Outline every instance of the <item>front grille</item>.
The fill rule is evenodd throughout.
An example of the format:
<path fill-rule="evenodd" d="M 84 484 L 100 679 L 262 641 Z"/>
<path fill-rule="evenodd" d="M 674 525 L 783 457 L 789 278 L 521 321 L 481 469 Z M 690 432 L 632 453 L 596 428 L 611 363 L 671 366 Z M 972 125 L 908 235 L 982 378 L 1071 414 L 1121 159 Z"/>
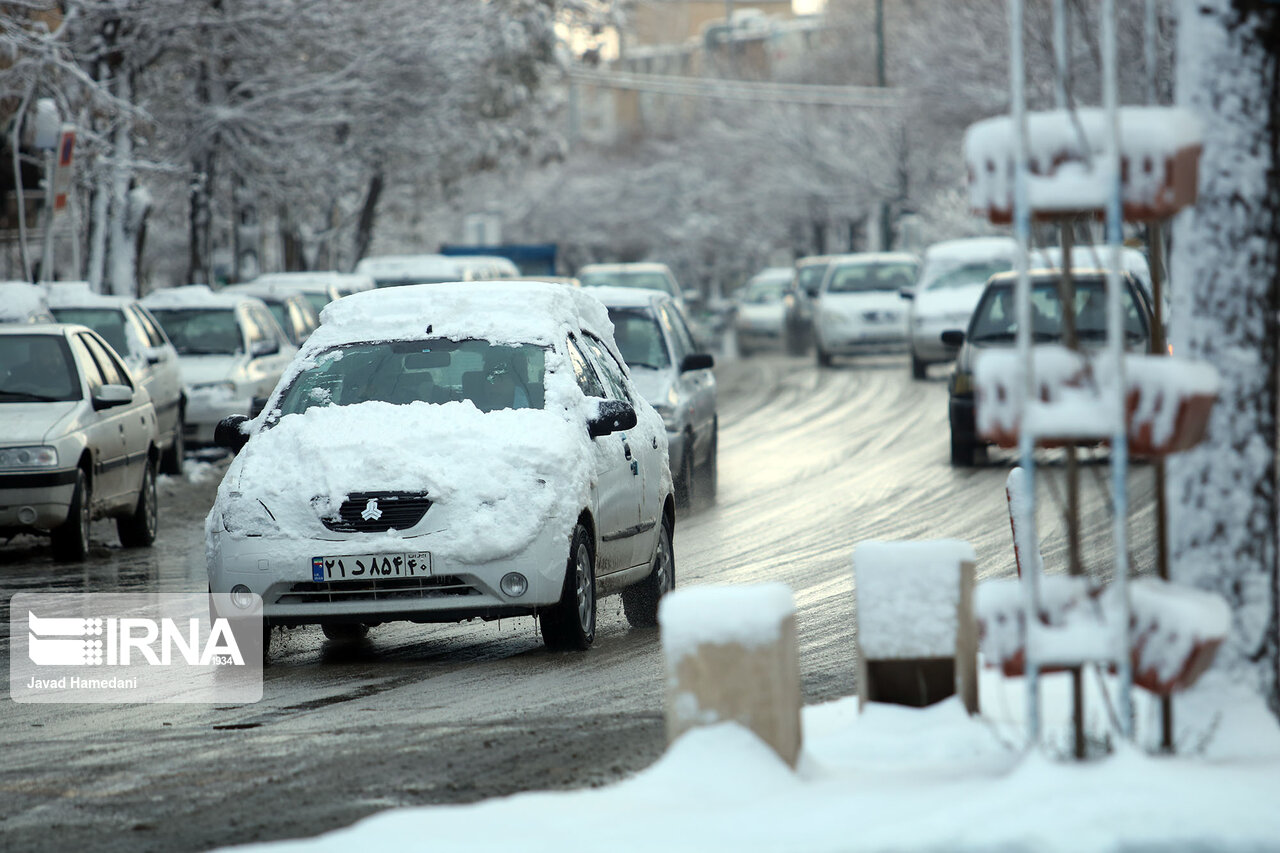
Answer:
<path fill-rule="evenodd" d="M 478 595 L 479 591 L 456 576 L 444 575 L 419 578 L 369 579 L 358 581 L 328 582 L 300 582 L 293 585 L 277 599 L 277 604 L 299 604 L 320 602 L 373 601 L 456 597 Z"/>
<path fill-rule="evenodd" d="M 418 493 L 380 491 L 351 493 L 341 506 L 337 517 L 322 517 L 321 521 L 329 529 L 336 532 L 385 532 L 391 529 L 407 530 L 419 522 L 431 505 L 431 501 L 426 495 Z M 366 518 L 365 514 L 372 501 L 376 501 L 376 509 L 380 514 L 375 518 Z"/>

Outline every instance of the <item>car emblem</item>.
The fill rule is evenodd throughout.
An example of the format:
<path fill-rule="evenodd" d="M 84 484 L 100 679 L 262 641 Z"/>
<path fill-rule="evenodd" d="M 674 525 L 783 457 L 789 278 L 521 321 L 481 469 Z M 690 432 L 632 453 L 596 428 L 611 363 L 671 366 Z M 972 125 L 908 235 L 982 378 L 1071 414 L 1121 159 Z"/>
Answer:
<path fill-rule="evenodd" d="M 361 513 L 361 517 L 366 521 L 373 521 L 379 519 L 382 514 L 376 499 L 369 499 L 365 508 Z"/>

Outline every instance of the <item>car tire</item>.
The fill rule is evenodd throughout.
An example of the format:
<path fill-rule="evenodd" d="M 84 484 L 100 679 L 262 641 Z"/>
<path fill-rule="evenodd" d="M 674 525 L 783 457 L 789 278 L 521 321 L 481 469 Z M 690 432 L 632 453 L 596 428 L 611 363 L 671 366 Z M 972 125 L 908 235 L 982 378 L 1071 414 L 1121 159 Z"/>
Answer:
<path fill-rule="evenodd" d="M 321 626 L 324 636 L 331 641 L 344 642 L 352 642 L 365 638 L 369 632 L 369 626 L 359 623 L 352 624 L 326 624 Z"/>
<path fill-rule="evenodd" d="M 675 496 L 677 507 L 688 508 L 692 506 L 695 493 L 695 482 L 696 472 L 693 461 L 693 435 L 686 433 L 679 471 L 674 482 Z"/>
<path fill-rule="evenodd" d="M 661 525 L 651 571 L 644 580 L 624 590 L 622 594 L 624 611 L 629 624 L 634 627 L 655 627 L 658 623 L 658 609 L 661 598 L 675 587 L 675 564 L 672 537 L 671 521 L 664 515 Z"/>
<path fill-rule="evenodd" d="M 160 472 L 167 475 L 182 475 L 185 452 L 185 425 L 184 414 L 180 411 L 175 427 L 173 441 L 161 458 Z"/>
<path fill-rule="evenodd" d="M 718 422 L 713 421 L 711 438 L 707 459 L 697 471 L 697 481 L 696 490 L 699 498 L 710 504 L 715 504 L 718 486 Z"/>
<path fill-rule="evenodd" d="M 821 344 L 816 344 L 815 347 L 816 362 L 818 366 L 824 368 L 831 367 L 833 362 L 831 354 L 822 349 Z"/>
<path fill-rule="evenodd" d="M 540 614 L 540 626 L 545 645 L 550 649 L 583 651 L 589 648 L 594 640 L 597 610 L 595 586 L 595 559 L 592 538 L 588 530 L 582 523 L 578 523 L 573 532 L 560 601 Z"/>
<path fill-rule="evenodd" d="M 92 494 L 90 480 L 82 469 L 77 469 L 74 490 L 66 521 L 52 531 L 52 548 L 55 559 L 62 561 L 81 561 L 88 555 L 92 514 Z"/>
<path fill-rule="evenodd" d="M 927 373 L 928 363 L 919 358 L 913 349 L 910 354 L 911 362 L 911 371 L 913 379 L 919 380 L 923 380 L 927 378 Z"/>
<path fill-rule="evenodd" d="M 158 526 L 158 499 L 155 463 L 149 458 L 144 466 L 143 480 L 134 509 L 130 514 L 117 519 L 117 531 L 121 544 L 127 547 L 149 547 L 155 542 Z"/>
<path fill-rule="evenodd" d="M 951 434 L 950 449 L 950 462 L 953 467 L 973 467 L 975 463 L 976 449 L 974 444 L 958 439 L 953 429 Z"/>

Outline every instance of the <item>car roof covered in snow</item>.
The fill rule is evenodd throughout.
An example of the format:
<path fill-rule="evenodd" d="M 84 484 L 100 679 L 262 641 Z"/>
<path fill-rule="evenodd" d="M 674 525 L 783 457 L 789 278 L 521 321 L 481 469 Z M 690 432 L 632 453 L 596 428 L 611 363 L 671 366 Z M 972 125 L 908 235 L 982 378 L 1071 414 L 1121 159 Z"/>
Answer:
<path fill-rule="evenodd" d="M 259 286 L 282 290 L 293 290 L 298 292 L 319 291 L 332 287 L 342 290 L 367 290 L 375 287 L 375 283 L 370 275 L 358 273 L 343 273 L 335 271 L 307 271 L 303 272 L 288 272 L 264 274 L 246 283 L 234 287 Z"/>
<path fill-rule="evenodd" d="M 581 289 L 541 281 L 505 280 L 408 285 L 353 294 L 326 306 L 321 313 L 322 324 L 308 340 L 306 350 L 362 341 L 411 339 L 425 335 L 455 339 L 481 339 L 496 343 L 529 343 L 553 345 L 578 328 L 612 342 L 612 327 L 603 303 Z"/>
<path fill-rule="evenodd" d="M 673 301 L 671 295 L 665 291 L 645 288 L 633 288 L 613 286 L 600 286 L 586 289 L 590 294 L 610 308 L 634 308 L 649 307 L 657 300 L 664 300 Z"/>
<path fill-rule="evenodd" d="M 82 281 L 45 283 L 49 306 L 53 308 L 110 308 L 121 309 L 135 300 L 131 297 L 99 293 L 93 290 L 88 282 Z"/>
<path fill-rule="evenodd" d="M 867 263 L 919 263 L 919 257 L 913 254 L 902 252 L 869 252 L 865 253 L 855 253 L 834 255 L 830 256 L 830 262 L 834 265 L 841 265 Z"/>
<path fill-rule="evenodd" d="M 1002 236 L 987 236 L 985 237 L 962 238 L 942 241 L 931 244 L 924 250 L 926 259 L 966 260 L 970 259 L 981 260 L 993 257 L 1011 257 L 1018 245 L 1012 237 Z"/>
<path fill-rule="evenodd" d="M 671 269 L 665 263 L 651 262 L 629 262 L 625 263 L 595 263 L 583 265 L 578 271 L 578 278 L 585 273 L 598 272 L 667 272 Z"/>
<path fill-rule="evenodd" d="M 261 300 L 242 293 L 216 292 L 204 284 L 195 284 L 152 291 L 141 299 L 142 304 L 152 310 L 195 308 L 216 309 L 233 309 L 243 303 L 253 303 L 261 305 Z"/>

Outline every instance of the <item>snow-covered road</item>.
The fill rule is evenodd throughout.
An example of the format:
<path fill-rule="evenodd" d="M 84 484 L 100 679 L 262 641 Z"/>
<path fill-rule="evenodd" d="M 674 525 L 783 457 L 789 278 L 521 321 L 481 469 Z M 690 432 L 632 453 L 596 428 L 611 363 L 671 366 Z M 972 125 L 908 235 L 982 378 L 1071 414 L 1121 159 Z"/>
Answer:
<path fill-rule="evenodd" d="M 363 645 L 343 647 L 325 642 L 318 629 L 296 630 L 276 643 L 261 703 L 244 707 L 25 705 L 5 701 L 0 744 L 0 847 L 11 849 L 201 849 L 231 843 L 317 834 L 392 805 L 472 801 L 514 791 L 602 784 L 650 765 L 663 750 L 663 665 L 656 631 L 629 629 L 617 598 L 603 600 L 596 644 L 586 655 L 547 653 L 531 619 L 458 626 L 383 625 Z M 999 453 L 976 470 L 956 471 L 947 464 L 946 380 L 912 381 L 903 358 L 865 358 L 819 371 L 810 359 L 767 356 L 718 367 L 722 387 L 719 502 L 678 519 L 675 544 L 678 586 L 783 580 L 796 594 L 805 702 L 827 701 L 854 692 L 852 550 L 861 539 L 960 538 L 973 543 L 981 577 L 1011 574 L 1013 559 L 1003 487 L 1013 456 Z M 0 549 L 0 586 L 5 594 L 54 589 L 179 591 L 204 589 L 201 523 L 214 483 L 168 483 L 159 546 L 148 555 L 99 547 L 84 567 L 52 564 L 46 548 L 20 541 Z M 1106 574 L 1110 523 L 1093 472 L 1105 475 L 1105 465 L 1085 465 L 1085 562 Z M 1131 544 L 1135 568 L 1149 572 L 1153 562 L 1152 471 L 1139 466 L 1133 474 Z M 1041 528 L 1047 565 L 1062 565 L 1066 549 L 1050 489 L 1041 491 Z M 7 669 L 7 628 L 0 641 Z M 109 526 L 94 531 L 113 543 Z"/>

